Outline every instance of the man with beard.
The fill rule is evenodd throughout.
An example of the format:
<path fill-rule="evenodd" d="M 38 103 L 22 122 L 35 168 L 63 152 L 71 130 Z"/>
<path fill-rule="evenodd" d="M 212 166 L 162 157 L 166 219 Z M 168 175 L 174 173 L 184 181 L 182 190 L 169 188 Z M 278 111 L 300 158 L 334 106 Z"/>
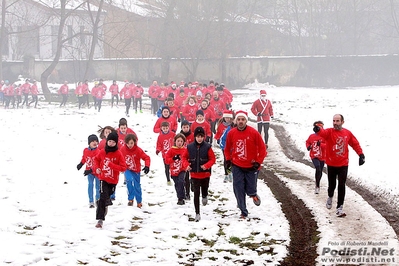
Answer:
<path fill-rule="evenodd" d="M 316 124 L 312 130 L 326 141 L 326 158 L 328 181 L 328 196 L 326 204 L 327 209 L 332 209 L 332 201 L 336 185 L 336 181 L 338 178 L 338 194 L 336 214 L 339 217 L 345 217 L 346 213 L 343 211 L 343 207 L 345 195 L 345 185 L 347 177 L 349 158 L 348 159 L 349 154 L 348 145 L 352 147 L 359 156 L 359 167 L 365 163 L 365 157 L 358 141 L 354 135 L 348 130 L 342 127 L 344 123 L 344 117 L 340 114 L 335 114 L 333 117 L 333 128 L 324 129 Z"/>
<path fill-rule="evenodd" d="M 236 127 L 231 129 L 227 135 L 224 152 L 226 161 L 226 169 L 232 168 L 233 182 L 233 188 L 239 209 L 241 210 L 241 219 L 246 219 L 248 215 L 248 211 L 246 205 L 246 195 L 250 196 L 257 207 L 261 204 L 260 196 L 257 193 L 257 182 L 258 172 L 263 161 L 267 154 L 265 145 L 261 136 L 257 130 L 247 125 L 248 119 L 248 114 L 244 111 L 236 111 Z"/>

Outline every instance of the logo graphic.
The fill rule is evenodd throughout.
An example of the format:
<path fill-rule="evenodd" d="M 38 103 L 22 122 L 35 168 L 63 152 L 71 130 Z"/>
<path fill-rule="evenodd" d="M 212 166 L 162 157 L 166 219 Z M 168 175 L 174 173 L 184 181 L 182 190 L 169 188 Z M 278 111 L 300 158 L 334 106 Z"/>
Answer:
<path fill-rule="evenodd" d="M 244 139 L 242 140 L 238 140 L 236 144 L 236 152 L 239 159 L 246 160 L 247 158 L 246 144 L 246 140 Z"/>

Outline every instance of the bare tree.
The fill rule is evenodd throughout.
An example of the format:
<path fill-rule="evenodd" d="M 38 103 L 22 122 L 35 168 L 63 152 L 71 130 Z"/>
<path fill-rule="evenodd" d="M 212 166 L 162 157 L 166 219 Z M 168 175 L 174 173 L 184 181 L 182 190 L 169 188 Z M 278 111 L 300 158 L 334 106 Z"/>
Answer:
<path fill-rule="evenodd" d="M 63 33 L 66 23 L 67 19 L 74 10 L 85 4 L 83 2 L 74 9 L 67 11 L 66 6 L 68 0 L 60 0 L 60 6 L 57 10 L 57 15 L 59 20 L 56 49 L 54 58 L 50 65 L 45 69 L 41 75 L 40 80 L 42 89 L 45 96 L 46 100 L 50 100 L 50 91 L 48 87 L 48 79 L 51 74 L 54 70 L 59 62 L 61 56 L 61 52 L 64 44 L 69 40 L 74 38 L 80 35 L 80 33 L 75 34 L 66 38 L 65 39 Z"/>

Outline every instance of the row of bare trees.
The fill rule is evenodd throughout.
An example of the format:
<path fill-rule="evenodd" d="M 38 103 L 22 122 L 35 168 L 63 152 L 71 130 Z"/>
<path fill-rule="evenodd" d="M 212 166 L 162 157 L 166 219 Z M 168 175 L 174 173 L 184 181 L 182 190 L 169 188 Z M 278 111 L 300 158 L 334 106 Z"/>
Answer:
<path fill-rule="evenodd" d="M 162 58 L 161 70 L 161 79 L 167 80 L 171 58 L 180 60 L 189 74 L 189 79 L 194 80 L 201 59 L 216 59 L 220 61 L 220 68 L 226 68 L 226 58 L 248 56 L 295 56 L 387 54 L 398 53 L 399 24 L 398 20 L 399 0 L 238 0 L 206 0 L 190 1 L 168 0 L 161 1 L 153 0 L 143 0 L 143 5 L 137 5 L 137 1 L 129 0 L 91 0 L 83 1 L 61 0 L 32 0 L 53 9 L 58 19 L 58 36 L 54 39 L 56 50 L 51 63 L 43 72 L 40 79 L 43 90 L 48 92 L 47 81 L 62 56 L 61 52 L 71 38 L 77 38 L 83 33 L 77 32 L 71 35 L 65 35 L 67 19 L 78 9 L 85 9 L 91 25 L 90 31 L 85 33 L 90 40 L 89 42 L 83 79 L 90 78 L 90 71 L 98 43 L 103 43 L 104 50 L 103 57 L 118 58 L 135 57 L 142 58 L 155 57 Z M 21 0 L 1 0 L 1 51 L 5 50 L 7 35 L 17 34 L 17 30 L 9 28 L 6 19 L 7 13 L 14 12 L 11 7 Z M 25 21 L 40 27 L 51 20 Z M 69 7 L 71 2 L 75 3 L 73 8 Z M 0 78 L 2 73 L 0 64 Z"/>

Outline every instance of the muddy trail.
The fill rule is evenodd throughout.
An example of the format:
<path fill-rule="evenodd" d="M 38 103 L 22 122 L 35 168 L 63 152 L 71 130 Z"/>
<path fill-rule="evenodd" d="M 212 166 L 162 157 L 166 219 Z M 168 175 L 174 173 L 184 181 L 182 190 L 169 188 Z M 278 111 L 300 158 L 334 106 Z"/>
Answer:
<path fill-rule="evenodd" d="M 293 194 L 289 188 L 278 178 L 277 174 L 283 174 L 287 179 L 308 179 L 308 177 L 301 176 L 301 174 L 285 165 L 285 168 L 279 173 L 274 169 L 270 169 L 266 166 L 259 174 L 259 178 L 264 180 L 267 184 L 276 198 L 281 204 L 282 209 L 290 224 L 290 235 L 291 241 L 288 250 L 288 255 L 281 263 L 281 265 L 316 265 L 318 237 L 318 226 L 311 211 L 306 206 L 303 201 Z M 397 235 L 399 232 L 399 219 L 394 215 L 398 213 L 399 208 L 390 203 L 386 198 L 373 194 L 373 192 L 358 184 L 349 177 L 347 181 L 347 186 L 358 194 L 379 213 L 386 219 Z M 313 167 L 312 163 L 304 159 L 304 154 L 296 146 L 283 126 L 279 125 L 271 124 L 270 128 L 274 131 L 275 136 L 282 147 L 284 155 L 291 160 Z"/>

